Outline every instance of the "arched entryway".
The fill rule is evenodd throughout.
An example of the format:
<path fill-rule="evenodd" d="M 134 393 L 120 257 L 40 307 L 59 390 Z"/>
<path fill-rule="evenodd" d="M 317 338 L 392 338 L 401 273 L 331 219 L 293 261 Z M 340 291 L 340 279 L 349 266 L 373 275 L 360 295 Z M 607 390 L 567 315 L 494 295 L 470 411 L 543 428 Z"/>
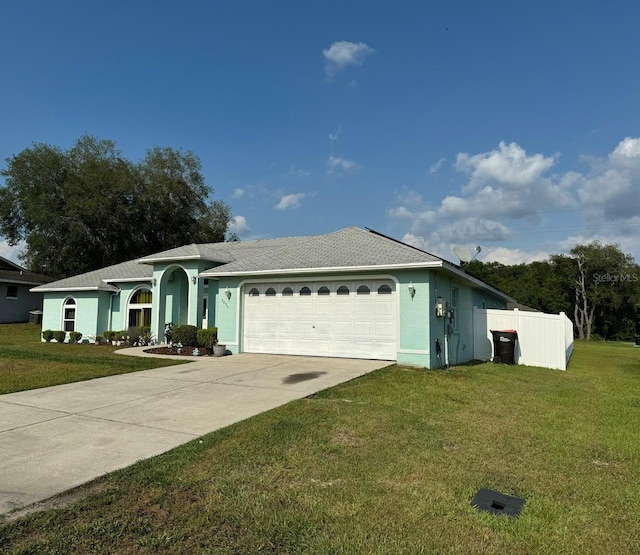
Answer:
<path fill-rule="evenodd" d="M 188 323 L 189 284 L 189 279 L 186 271 L 181 266 L 173 266 L 165 270 L 160 281 L 159 294 L 159 303 L 160 325 L 171 322 L 175 325 L 182 325 Z"/>

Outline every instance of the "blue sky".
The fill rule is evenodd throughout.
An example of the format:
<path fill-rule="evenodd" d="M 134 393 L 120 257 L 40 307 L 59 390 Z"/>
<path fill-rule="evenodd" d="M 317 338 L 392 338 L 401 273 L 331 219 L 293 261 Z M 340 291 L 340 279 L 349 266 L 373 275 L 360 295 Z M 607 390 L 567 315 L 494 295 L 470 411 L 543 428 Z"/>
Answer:
<path fill-rule="evenodd" d="M 538 259 L 593 239 L 619 243 L 640 262 L 640 77 L 637 38 L 640 4 L 632 1 L 478 2 L 354 2 L 74 1 L 0 1 L 0 156 L 3 160 L 38 141 L 67 148 L 84 133 L 116 141 L 125 156 L 136 161 L 154 144 L 192 150 L 200 157 L 207 183 L 233 208 L 235 230 L 245 239 L 324 233 L 352 225 L 370 227 L 455 261 L 451 245 L 482 246 L 481 260 L 514 263 Z M 0 255 L 15 259 L 19 251 L 0 240 Z"/>

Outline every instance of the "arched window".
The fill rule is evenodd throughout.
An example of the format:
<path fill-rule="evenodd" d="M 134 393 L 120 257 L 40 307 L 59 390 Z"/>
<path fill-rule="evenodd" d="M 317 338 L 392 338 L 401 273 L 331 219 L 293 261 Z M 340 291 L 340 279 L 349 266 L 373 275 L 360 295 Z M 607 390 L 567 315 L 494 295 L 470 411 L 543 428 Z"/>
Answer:
<path fill-rule="evenodd" d="M 370 290 L 368 286 L 364 285 L 362 285 L 358 287 L 357 291 L 357 295 L 368 295 L 370 294 Z"/>
<path fill-rule="evenodd" d="M 330 295 L 330 291 L 328 287 L 324 286 L 323 286 L 318 289 L 318 295 Z"/>
<path fill-rule="evenodd" d="M 136 290 L 130 298 L 128 309 L 128 326 L 147 327 L 151 327 L 152 293 L 149 288 L 144 287 Z"/>
<path fill-rule="evenodd" d="M 258 289 L 256 288 L 252 288 L 249 293 L 249 296 L 252 297 L 256 297 L 260 295 L 260 293 Z"/>
<path fill-rule="evenodd" d="M 66 332 L 75 331 L 76 315 L 76 302 L 74 298 L 69 298 L 65 300 L 63 307 L 63 330 Z"/>
<path fill-rule="evenodd" d="M 340 286 L 337 290 L 337 295 L 349 295 L 350 293 L 349 289 L 348 287 L 343 285 L 344 286 Z"/>
<path fill-rule="evenodd" d="M 299 295 L 302 296 L 307 296 L 311 295 L 311 292 L 310 288 L 305 286 L 300 289 Z"/>
<path fill-rule="evenodd" d="M 379 287 L 377 292 L 378 292 L 379 295 L 386 294 L 391 294 L 392 292 L 392 290 L 390 286 L 386 284 L 384 284 Z"/>
<path fill-rule="evenodd" d="M 285 287 L 282 292 L 282 296 L 293 296 L 293 290 L 289 287 Z"/>
<path fill-rule="evenodd" d="M 265 295 L 266 296 L 272 296 L 272 297 L 276 296 L 276 292 L 274 288 L 270 287 L 266 290 Z"/>

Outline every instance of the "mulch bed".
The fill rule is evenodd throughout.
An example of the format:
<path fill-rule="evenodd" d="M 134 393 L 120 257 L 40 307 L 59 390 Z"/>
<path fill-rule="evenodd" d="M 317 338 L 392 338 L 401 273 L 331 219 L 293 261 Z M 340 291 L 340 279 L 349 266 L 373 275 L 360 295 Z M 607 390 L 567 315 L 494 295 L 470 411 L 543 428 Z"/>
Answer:
<path fill-rule="evenodd" d="M 193 352 L 195 348 L 190 346 L 182 347 L 182 352 L 178 353 L 176 347 L 155 347 L 143 350 L 146 353 L 162 355 L 172 355 L 189 356 L 193 356 Z M 199 349 L 200 356 L 211 356 L 213 355 L 208 355 L 205 349 Z"/>

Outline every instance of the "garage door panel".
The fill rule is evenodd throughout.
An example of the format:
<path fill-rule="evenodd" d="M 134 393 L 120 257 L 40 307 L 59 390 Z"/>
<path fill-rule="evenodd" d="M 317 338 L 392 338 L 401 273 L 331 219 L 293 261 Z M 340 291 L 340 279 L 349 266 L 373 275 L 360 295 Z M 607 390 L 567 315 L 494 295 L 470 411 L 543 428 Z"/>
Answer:
<path fill-rule="evenodd" d="M 395 359 L 397 344 L 397 324 L 396 320 L 397 300 L 394 283 L 388 280 L 364 281 L 336 281 L 330 282 L 306 282 L 250 285 L 261 292 L 261 296 L 249 296 L 245 291 L 243 314 L 243 352 L 253 352 L 364 358 Z M 388 285 L 394 293 L 378 295 L 377 290 L 382 283 Z M 281 293 L 285 287 L 291 287 L 295 295 L 282 297 Z M 357 295 L 357 289 L 362 286 L 368 287 L 371 293 Z M 268 297 L 263 294 L 272 286 L 276 291 L 277 295 Z M 337 295 L 340 286 L 348 288 L 349 295 Z M 305 286 L 309 288 L 311 295 L 299 295 Z M 327 287 L 330 293 L 318 295 L 318 291 L 326 292 Z"/>
<path fill-rule="evenodd" d="M 297 354 L 310 355 L 314 355 L 314 341 L 311 339 L 298 338 L 295 342 L 295 350 Z"/>
<path fill-rule="evenodd" d="M 375 326 L 374 322 L 368 321 L 357 322 L 355 326 L 355 335 L 358 337 L 375 337 Z"/>
<path fill-rule="evenodd" d="M 313 305 L 311 301 L 306 299 L 298 303 L 296 307 L 296 311 L 295 313 L 297 317 L 313 317 Z"/>
<path fill-rule="evenodd" d="M 345 318 L 352 318 L 353 312 L 353 305 L 352 301 L 348 298 L 344 299 L 340 297 L 336 297 L 334 308 L 334 316 L 336 319 Z"/>
<path fill-rule="evenodd" d="M 316 303 L 315 307 L 314 314 L 317 318 L 332 318 L 334 314 L 334 303 L 332 299 L 327 299 L 327 302 L 322 302 Z M 323 301 L 326 299 L 322 299 Z"/>
<path fill-rule="evenodd" d="M 318 339 L 328 337 L 334 337 L 334 327 L 332 322 L 320 322 L 316 321 L 314 331 L 315 334 Z"/>
<path fill-rule="evenodd" d="M 335 334 L 337 338 L 344 337 L 351 337 L 354 332 L 354 322 L 350 321 L 335 321 L 334 326 Z"/>
<path fill-rule="evenodd" d="M 387 340 L 395 338 L 395 324 L 390 322 L 375 322 L 375 338 L 378 339 L 387 339 Z"/>

